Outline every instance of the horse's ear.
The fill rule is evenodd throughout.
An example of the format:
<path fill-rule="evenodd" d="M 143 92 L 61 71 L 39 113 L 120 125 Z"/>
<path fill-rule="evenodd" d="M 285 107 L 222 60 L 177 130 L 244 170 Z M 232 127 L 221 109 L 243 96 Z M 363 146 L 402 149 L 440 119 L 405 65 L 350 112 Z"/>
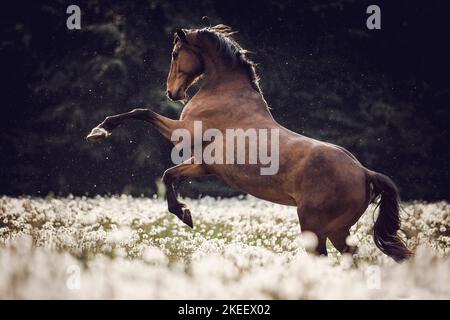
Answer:
<path fill-rule="evenodd" d="M 208 16 L 203 16 L 201 19 L 202 23 L 207 27 L 211 27 L 211 25 L 210 20 Z"/>
<path fill-rule="evenodd" d="M 183 43 L 187 44 L 188 42 L 187 36 L 184 30 L 180 29 L 176 29 L 176 34 L 180 41 Z"/>

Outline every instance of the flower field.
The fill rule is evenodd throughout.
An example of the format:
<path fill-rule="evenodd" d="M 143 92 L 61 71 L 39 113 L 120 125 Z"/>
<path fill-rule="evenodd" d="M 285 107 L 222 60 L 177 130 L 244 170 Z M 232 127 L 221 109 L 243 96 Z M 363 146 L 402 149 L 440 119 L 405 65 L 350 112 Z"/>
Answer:
<path fill-rule="evenodd" d="M 447 202 L 429 203 L 404 203 L 403 237 L 415 255 L 410 261 L 400 264 L 383 255 L 375 246 L 371 235 L 374 217 L 372 205 L 353 229 L 351 240 L 360 248 L 355 258 L 339 254 L 329 245 L 329 257 L 315 257 L 307 255 L 304 249 L 315 240 L 308 234 L 301 236 L 295 208 L 277 205 L 250 197 L 217 200 L 210 198 L 184 199 L 192 213 L 194 224 L 193 231 L 167 212 L 166 202 L 160 199 L 134 198 L 129 196 L 46 198 L 13 198 L 3 196 L 0 201 L 0 299 L 17 298 L 79 298 L 199 299 L 375 299 L 450 298 L 450 206 Z"/>

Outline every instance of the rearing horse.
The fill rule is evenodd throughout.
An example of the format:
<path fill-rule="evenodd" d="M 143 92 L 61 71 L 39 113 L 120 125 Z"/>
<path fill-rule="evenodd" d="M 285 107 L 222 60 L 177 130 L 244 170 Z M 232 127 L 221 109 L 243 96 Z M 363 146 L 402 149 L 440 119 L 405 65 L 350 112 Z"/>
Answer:
<path fill-rule="evenodd" d="M 171 63 L 167 83 L 167 96 L 173 100 L 186 100 L 186 90 L 198 79 L 203 78 L 203 85 L 184 107 L 179 120 L 170 119 L 147 109 L 135 109 L 129 112 L 108 117 L 87 135 L 87 141 L 97 141 L 110 135 L 113 129 L 126 120 L 135 119 L 149 122 L 166 138 L 170 140 L 174 129 L 186 129 L 193 134 L 193 121 L 201 121 L 204 129 L 215 128 L 222 132 L 229 128 L 279 129 L 279 169 L 276 175 L 260 175 L 259 166 L 252 164 L 212 164 L 200 163 L 191 158 L 165 171 L 163 181 L 167 188 L 168 210 L 189 226 L 193 227 L 190 211 L 178 201 L 173 185 L 176 180 L 182 177 L 198 177 L 211 174 L 221 177 L 229 185 L 260 198 L 280 204 L 296 206 L 301 229 L 315 233 L 318 241 L 313 253 L 327 255 L 326 241 L 327 237 L 341 253 L 348 252 L 352 253 L 357 249 L 346 243 L 350 227 L 357 222 L 368 206 L 379 197 L 379 214 L 374 226 L 374 240 L 379 249 L 397 261 L 407 259 L 411 254 L 397 234 L 400 227 L 398 190 L 392 180 L 384 175 L 365 168 L 350 152 L 339 146 L 309 138 L 286 129 L 274 120 L 259 87 L 254 65 L 245 55 L 246 51 L 233 39 L 231 28 L 224 25 L 199 29 L 179 29 L 175 32 Z"/>

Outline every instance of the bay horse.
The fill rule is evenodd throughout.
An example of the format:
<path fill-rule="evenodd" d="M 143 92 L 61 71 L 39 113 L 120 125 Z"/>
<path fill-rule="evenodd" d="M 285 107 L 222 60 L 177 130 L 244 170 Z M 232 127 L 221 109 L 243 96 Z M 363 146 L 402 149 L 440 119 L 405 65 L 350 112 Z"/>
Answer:
<path fill-rule="evenodd" d="M 193 121 L 202 121 L 203 128 L 215 128 L 223 132 L 228 128 L 279 129 L 279 171 L 273 175 L 261 175 L 256 164 L 210 164 L 200 163 L 193 157 L 164 171 L 162 180 L 166 187 L 168 210 L 189 226 L 193 227 L 191 213 L 185 205 L 178 201 L 173 183 L 183 177 L 198 177 L 206 175 L 216 175 L 233 187 L 262 199 L 285 205 L 296 206 L 301 230 L 313 232 L 318 240 L 315 248 L 308 250 L 316 254 L 327 255 L 326 243 L 327 237 L 337 250 L 343 253 L 355 253 L 356 247 L 346 243 L 350 227 L 356 223 L 371 202 L 378 201 L 379 211 L 373 233 L 375 244 L 383 252 L 398 262 L 410 257 L 410 252 L 398 235 L 400 227 L 399 204 L 399 194 L 395 185 L 389 177 L 366 168 L 347 150 L 339 146 L 307 137 L 288 130 L 275 121 L 260 89 L 254 63 L 247 58 L 245 50 L 234 40 L 232 28 L 222 25 L 197 29 L 177 29 L 174 35 L 172 57 L 167 82 L 167 97 L 175 101 L 186 100 L 186 92 L 191 85 L 202 77 L 203 85 L 184 107 L 178 120 L 171 119 L 147 109 L 135 109 L 129 112 L 107 117 L 85 138 L 91 142 L 101 140 L 111 134 L 112 130 L 125 121 L 133 119 L 146 121 L 152 125 L 169 141 L 174 130 L 182 128 L 193 132 Z"/>

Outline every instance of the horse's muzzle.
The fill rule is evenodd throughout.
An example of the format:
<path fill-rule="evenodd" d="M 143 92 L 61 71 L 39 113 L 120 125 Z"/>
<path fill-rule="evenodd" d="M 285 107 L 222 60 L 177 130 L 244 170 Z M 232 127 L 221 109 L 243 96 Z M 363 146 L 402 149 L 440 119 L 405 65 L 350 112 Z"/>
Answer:
<path fill-rule="evenodd" d="M 180 89 L 175 92 L 170 91 L 172 90 L 167 90 L 167 96 L 170 100 L 175 101 L 179 101 L 184 99 L 186 97 L 182 94 L 179 94 L 183 92 L 183 90 L 180 90 Z"/>

